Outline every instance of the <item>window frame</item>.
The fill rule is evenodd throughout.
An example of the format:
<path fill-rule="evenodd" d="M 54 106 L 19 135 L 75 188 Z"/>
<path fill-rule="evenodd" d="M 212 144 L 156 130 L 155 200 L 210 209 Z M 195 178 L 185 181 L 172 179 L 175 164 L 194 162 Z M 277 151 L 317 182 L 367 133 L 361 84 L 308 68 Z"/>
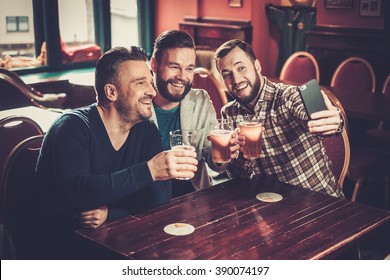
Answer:
<path fill-rule="evenodd" d="M 95 67 L 96 61 L 79 62 L 68 64 L 62 64 L 59 28 L 58 0 L 32 0 L 33 4 L 33 19 L 36 55 L 39 55 L 42 43 L 46 40 L 47 50 L 47 65 L 37 67 L 14 69 L 19 75 L 47 72 L 52 72 Z M 111 48 L 111 29 L 110 6 L 110 1 L 104 0 L 93 0 L 94 8 L 94 12 L 95 34 L 96 42 L 101 48 L 104 53 Z M 152 47 L 151 43 L 153 39 L 154 31 L 153 33 L 154 19 L 153 13 L 154 7 L 154 0 L 137 0 L 138 14 L 139 46 L 144 48 L 150 56 Z"/>

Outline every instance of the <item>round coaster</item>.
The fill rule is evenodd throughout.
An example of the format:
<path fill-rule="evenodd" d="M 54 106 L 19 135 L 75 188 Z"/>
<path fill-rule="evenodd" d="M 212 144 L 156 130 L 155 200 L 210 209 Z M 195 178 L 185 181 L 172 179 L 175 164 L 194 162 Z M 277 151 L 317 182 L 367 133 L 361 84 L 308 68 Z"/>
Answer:
<path fill-rule="evenodd" d="M 172 223 L 174 224 L 170 224 L 164 227 L 164 231 L 168 234 L 179 236 L 183 235 L 187 235 L 193 233 L 195 229 L 192 225 L 184 223 Z"/>
<path fill-rule="evenodd" d="M 266 202 L 277 202 L 283 199 L 283 198 L 280 194 L 269 192 L 263 192 L 265 193 L 260 193 L 256 195 L 256 198 L 261 201 Z"/>

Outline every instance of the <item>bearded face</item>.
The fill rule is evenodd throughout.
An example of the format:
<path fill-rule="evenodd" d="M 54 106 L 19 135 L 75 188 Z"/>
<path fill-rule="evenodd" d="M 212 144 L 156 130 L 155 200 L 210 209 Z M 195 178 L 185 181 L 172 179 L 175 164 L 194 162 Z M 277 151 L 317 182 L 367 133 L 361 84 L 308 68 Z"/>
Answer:
<path fill-rule="evenodd" d="M 254 101 L 257 96 L 260 89 L 260 79 L 258 75 L 256 75 L 255 80 L 253 83 L 249 81 L 244 81 L 239 83 L 234 86 L 231 93 L 233 96 L 239 103 L 247 105 Z M 247 92 L 249 89 L 249 93 L 245 95 L 240 93 L 246 90 Z"/>
<path fill-rule="evenodd" d="M 156 85 L 157 89 L 161 96 L 170 101 L 171 102 L 179 102 L 184 99 L 192 87 L 192 83 L 188 81 L 181 80 L 173 78 L 172 78 L 165 80 L 161 77 L 160 71 L 158 71 L 155 78 L 156 80 Z"/>
<path fill-rule="evenodd" d="M 184 99 L 192 87 L 195 65 L 195 50 L 191 48 L 172 48 L 164 50 L 159 61 L 155 60 L 152 62 L 152 66 L 155 77 L 155 84 L 159 95 L 170 102 L 179 102 Z"/>

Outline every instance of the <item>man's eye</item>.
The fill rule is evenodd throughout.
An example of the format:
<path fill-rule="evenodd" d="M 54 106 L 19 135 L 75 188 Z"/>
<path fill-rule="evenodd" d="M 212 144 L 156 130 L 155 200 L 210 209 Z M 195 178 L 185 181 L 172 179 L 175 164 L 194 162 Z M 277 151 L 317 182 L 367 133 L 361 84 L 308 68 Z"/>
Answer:
<path fill-rule="evenodd" d="M 225 79 L 229 77 L 230 75 L 230 73 L 223 73 L 222 75 L 223 79 Z"/>
<path fill-rule="evenodd" d="M 245 66 L 242 66 L 237 69 L 240 71 L 241 71 L 245 70 Z"/>

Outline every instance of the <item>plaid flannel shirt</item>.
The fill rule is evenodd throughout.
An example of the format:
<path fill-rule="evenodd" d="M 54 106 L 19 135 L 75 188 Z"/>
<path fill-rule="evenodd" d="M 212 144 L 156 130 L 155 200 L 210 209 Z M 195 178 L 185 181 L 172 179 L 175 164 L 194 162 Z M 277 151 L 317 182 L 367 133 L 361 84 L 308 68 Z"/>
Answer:
<path fill-rule="evenodd" d="M 332 163 L 327 156 L 322 142 L 322 138 L 308 132 L 307 126 L 308 118 L 297 87 L 273 82 L 264 77 L 264 85 L 261 91 L 260 97 L 254 109 L 254 113 L 249 111 L 246 107 L 241 105 L 235 100 L 222 107 L 222 116 L 232 118 L 236 127 L 244 115 L 254 115 L 260 119 L 265 129 L 262 138 L 263 144 L 260 158 L 255 160 L 244 159 L 241 153 L 238 158 L 232 161 L 228 168 L 228 174 L 232 177 L 250 178 L 263 175 L 282 182 L 338 197 L 345 197 L 331 170 Z"/>

